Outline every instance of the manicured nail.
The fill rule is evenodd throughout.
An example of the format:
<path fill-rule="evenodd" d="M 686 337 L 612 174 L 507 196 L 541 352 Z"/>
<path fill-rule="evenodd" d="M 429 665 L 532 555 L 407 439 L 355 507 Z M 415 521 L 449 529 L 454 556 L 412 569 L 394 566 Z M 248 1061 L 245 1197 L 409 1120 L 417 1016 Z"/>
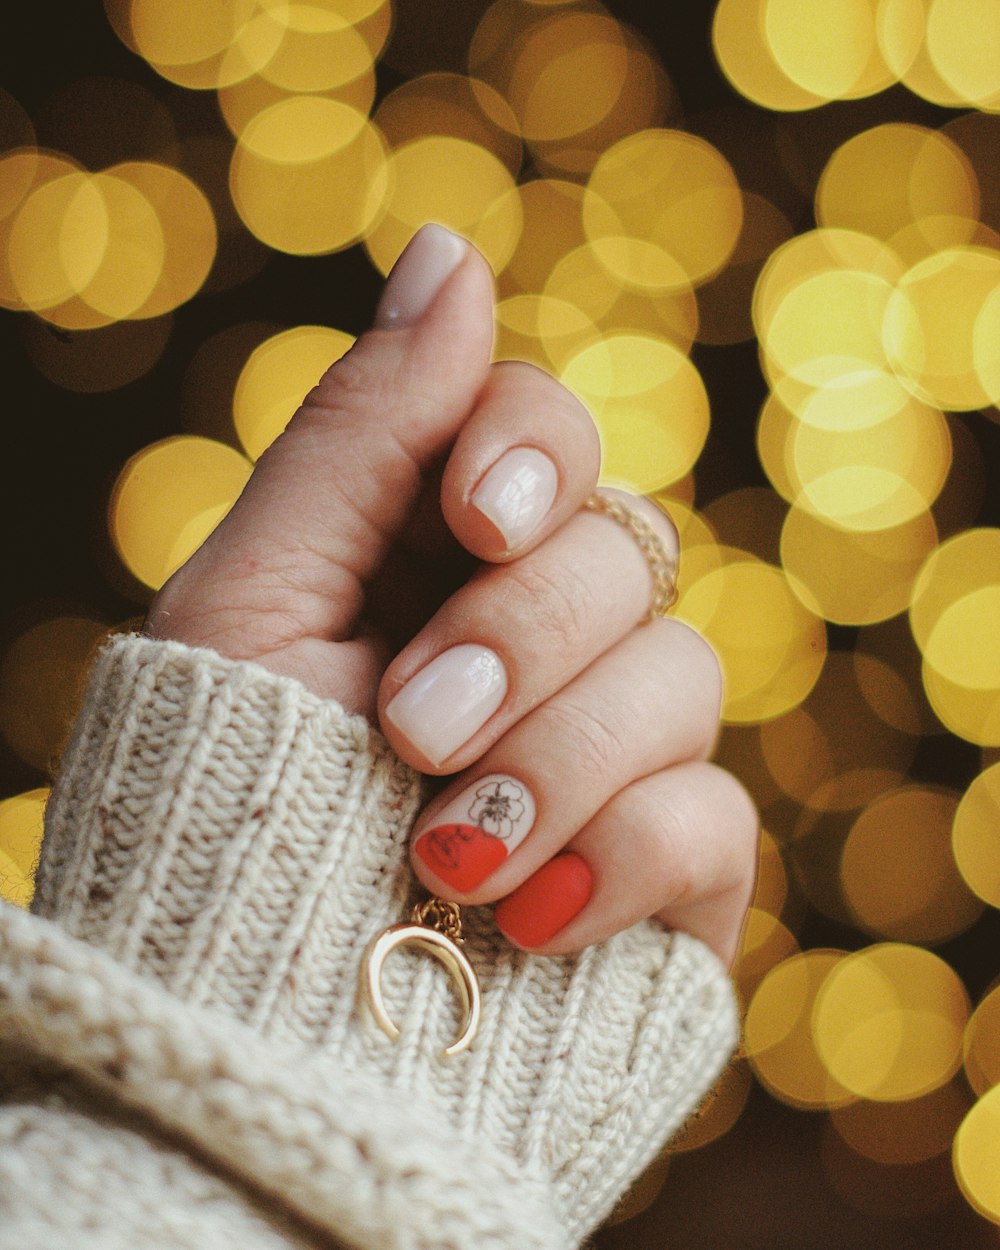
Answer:
<path fill-rule="evenodd" d="M 502 932 L 519 946 L 530 949 L 544 945 L 582 911 L 592 895 L 593 879 L 589 866 L 580 856 L 572 852 L 566 852 L 551 859 L 509 895 L 498 903 L 494 912 L 495 921 Z"/>
<path fill-rule="evenodd" d="M 436 657 L 407 682 L 386 707 L 384 715 L 400 731 L 423 756 L 436 766 L 451 755 L 477 731 L 499 707 L 507 691 L 507 675 L 501 659 L 492 651 L 480 645 L 462 644 L 451 648 Z"/>
<path fill-rule="evenodd" d="M 439 878 L 461 893 L 471 892 L 490 876 L 525 838 L 532 828 L 535 817 L 535 803 L 526 786 L 508 775 L 496 774 L 481 778 L 465 789 L 439 812 L 432 827 L 418 835 L 414 845 L 415 852 Z"/>
<path fill-rule="evenodd" d="M 534 532 L 549 510 L 557 491 L 558 477 L 555 465 L 547 455 L 535 448 L 517 447 L 505 453 L 488 471 L 470 497 L 470 503 L 500 530 L 508 551 L 516 549 Z"/>
<path fill-rule="evenodd" d="M 467 254 L 468 246 L 464 240 L 444 227 L 436 224 L 429 224 L 421 228 L 412 238 L 392 268 L 377 308 L 374 325 L 379 328 L 402 328 L 414 324 L 428 308 L 448 277 Z"/>

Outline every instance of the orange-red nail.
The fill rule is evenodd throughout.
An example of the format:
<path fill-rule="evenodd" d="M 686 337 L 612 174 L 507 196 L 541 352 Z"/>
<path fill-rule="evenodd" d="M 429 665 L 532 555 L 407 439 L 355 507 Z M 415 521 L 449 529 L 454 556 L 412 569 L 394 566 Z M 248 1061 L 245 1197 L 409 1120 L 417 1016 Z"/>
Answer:
<path fill-rule="evenodd" d="M 529 949 L 544 945 L 584 908 L 591 896 L 593 888 L 593 876 L 588 864 L 578 854 L 567 852 L 552 858 L 496 906 L 494 914 L 498 927 L 515 944 Z"/>

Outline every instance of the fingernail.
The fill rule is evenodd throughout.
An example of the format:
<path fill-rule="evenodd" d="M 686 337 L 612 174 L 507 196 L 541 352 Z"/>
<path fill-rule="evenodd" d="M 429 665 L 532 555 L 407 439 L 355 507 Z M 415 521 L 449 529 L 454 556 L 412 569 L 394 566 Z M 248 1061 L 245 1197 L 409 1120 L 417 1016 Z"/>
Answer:
<path fill-rule="evenodd" d="M 471 892 L 490 876 L 525 838 L 535 822 L 535 806 L 533 797 L 525 785 L 506 774 L 496 774 L 481 778 L 463 790 L 436 815 L 434 825 L 417 836 L 413 850 L 440 879 L 461 893 Z"/>
<path fill-rule="evenodd" d="M 488 471 L 471 495 L 470 502 L 500 531 L 508 551 L 516 549 L 533 533 L 548 512 L 555 497 L 558 483 L 558 475 L 555 464 L 546 454 L 534 448 L 519 447 L 506 452 Z"/>
<path fill-rule="evenodd" d="M 530 949 L 544 945 L 582 911 L 593 893 L 593 876 L 588 864 L 578 854 L 567 852 L 552 858 L 509 895 L 498 903 L 494 912 L 495 921 L 502 932 L 519 946 Z"/>
<path fill-rule="evenodd" d="M 412 238 L 392 268 L 377 308 L 374 323 L 377 328 L 402 328 L 414 324 L 428 308 L 447 278 L 467 254 L 467 244 L 462 238 L 436 223 L 422 227 Z"/>
<path fill-rule="evenodd" d="M 436 766 L 451 755 L 477 731 L 499 707 L 507 691 L 507 676 L 502 662 L 494 652 L 480 645 L 462 644 L 451 648 L 436 657 L 407 682 L 386 707 L 384 715 L 405 736 L 418 751 Z"/>

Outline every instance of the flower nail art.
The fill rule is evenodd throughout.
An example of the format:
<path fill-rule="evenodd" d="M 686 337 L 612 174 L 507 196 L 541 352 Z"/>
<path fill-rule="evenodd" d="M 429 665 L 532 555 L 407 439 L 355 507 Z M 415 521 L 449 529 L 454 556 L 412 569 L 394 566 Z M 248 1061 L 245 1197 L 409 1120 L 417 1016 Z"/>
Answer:
<path fill-rule="evenodd" d="M 493 775 L 479 780 L 460 794 L 439 813 L 435 826 L 417 836 L 414 851 L 439 878 L 460 892 L 467 893 L 476 888 L 491 875 L 527 835 L 534 823 L 535 807 L 531 794 L 523 784 L 506 775 Z"/>

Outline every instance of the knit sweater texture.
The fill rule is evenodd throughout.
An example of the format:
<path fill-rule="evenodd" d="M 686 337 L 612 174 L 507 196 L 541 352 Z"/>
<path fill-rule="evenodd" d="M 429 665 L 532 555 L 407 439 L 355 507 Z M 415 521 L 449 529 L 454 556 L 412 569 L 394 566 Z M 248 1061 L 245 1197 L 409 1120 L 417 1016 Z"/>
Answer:
<path fill-rule="evenodd" d="M 466 909 L 466 950 L 483 986 L 483 1024 L 470 1051 L 441 1059 L 459 1024 L 453 985 L 437 961 L 405 947 L 385 963 L 383 990 L 402 1037 L 394 1043 L 376 1028 L 358 994 L 359 969 L 370 938 L 405 917 L 417 891 L 407 863 L 407 836 L 423 797 L 420 779 L 364 720 L 257 665 L 174 643 L 120 635 L 101 650 L 50 801 L 32 914 L 0 904 L 0 1250 L 73 1250 L 337 1247 L 396 1250 L 572 1250 L 610 1213 L 617 1199 L 697 1106 L 727 1061 L 737 1038 L 736 1003 L 725 971 L 701 942 L 645 922 L 573 957 L 532 957 L 509 946 L 485 909 Z"/>

